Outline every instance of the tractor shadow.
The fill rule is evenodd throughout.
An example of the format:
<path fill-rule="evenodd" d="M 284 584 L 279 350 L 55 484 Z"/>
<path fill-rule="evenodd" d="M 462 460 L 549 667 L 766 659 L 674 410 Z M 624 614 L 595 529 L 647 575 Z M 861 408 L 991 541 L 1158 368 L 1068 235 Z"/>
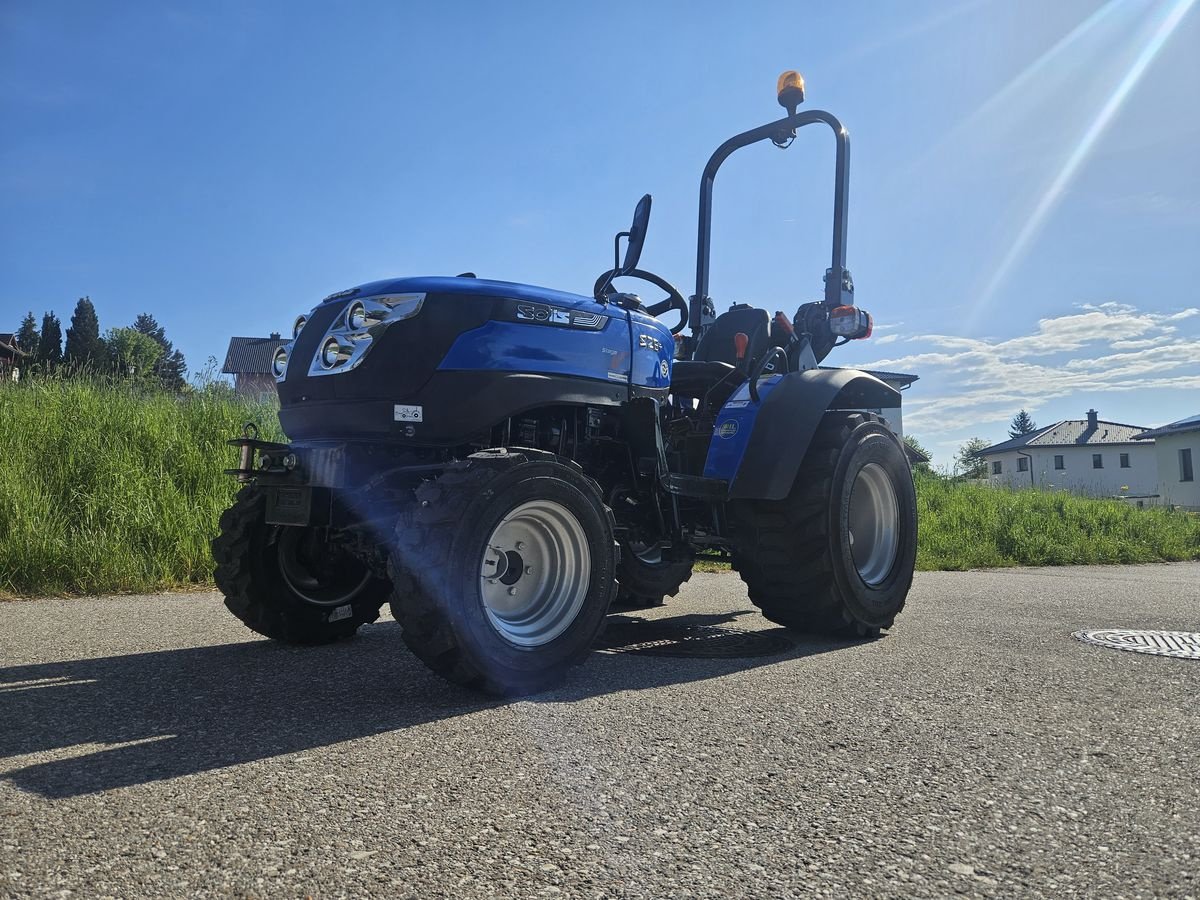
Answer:
<path fill-rule="evenodd" d="M 322 648 L 293 648 L 262 641 L 0 668 L 0 775 L 18 788 L 49 798 L 65 798 L 179 777 L 404 729 L 518 702 L 485 697 L 449 684 L 430 672 L 405 649 L 394 621 L 366 627 L 355 640 Z M 596 651 L 558 689 L 520 701 L 568 703 L 606 694 L 692 682 L 850 647 L 848 642 L 791 637 L 782 628 L 755 632 L 779 641 L 784 650 L 752 658 L 699 658 L 687 651 L 684 659 L 648 655 L 671 641 L 665 626 L 710 637 L 737 615 L 688 615 L 642 622 L 630 616 L 614 616 Z M 28 765 L 10 758 L 70 748 L 83 753 Z"/>

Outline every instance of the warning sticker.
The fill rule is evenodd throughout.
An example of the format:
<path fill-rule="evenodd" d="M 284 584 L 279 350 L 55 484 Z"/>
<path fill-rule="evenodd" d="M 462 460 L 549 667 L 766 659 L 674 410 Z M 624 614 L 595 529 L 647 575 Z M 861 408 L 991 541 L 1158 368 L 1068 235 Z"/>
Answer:
<path fill-rule="evenodd" d="M 423 422 L 423 407 L 419 405 L 404 405 L 396 404 L 394 407 L 394 421 L 401 422 Z"/>

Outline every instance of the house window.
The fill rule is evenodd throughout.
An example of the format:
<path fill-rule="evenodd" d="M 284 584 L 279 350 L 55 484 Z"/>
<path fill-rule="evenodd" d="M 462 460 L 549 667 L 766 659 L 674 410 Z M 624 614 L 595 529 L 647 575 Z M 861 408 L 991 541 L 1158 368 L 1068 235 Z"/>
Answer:
<path fill-rule="evenodd" d="M 1023 472 L 1028 471 L 1028 465 L 1029 461 L 1027 457 L 1022 456 L 1018 458 L 1018 471 Z"/>
<path fill-rule="evenodd" d="M 1057 470 L 1064 470 L 1065 466 L 1064 455 L 1054 455 L 1054 468 Z"/>
<path fill-rule="evenodd" d="M 1002 474 L 1002 462 L 998 460 L 992 462 L 991 466 L 993 466 L 991 470 L 993 475 L 997 475 Z"/>
<path fill-rule="evenodd" d="M 1128 453 L 1120 453 L 1119 462 L 1120 468 L 1130 468 L 1130 458 Z"/>
<path fill-rule="evenodd" d="M 1102 469 L 1103 467 L 1102 454 L 1097 453 L 1092 455 L 1092 465 L 1094 469 Z"/>
<path fill-rule="evenodd" d="M 1191 448 L 1180 448 L 1179 453 L 1180 481 L 1185 482 L 1193 481 L 1193 468 Z"/>

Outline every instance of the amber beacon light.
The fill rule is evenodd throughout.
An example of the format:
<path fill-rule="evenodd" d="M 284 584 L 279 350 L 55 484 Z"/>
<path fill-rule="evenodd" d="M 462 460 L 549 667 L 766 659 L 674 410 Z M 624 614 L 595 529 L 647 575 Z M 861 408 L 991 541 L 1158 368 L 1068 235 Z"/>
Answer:
<path fill-rule="evenodd" d="M 777 82 L 777 97 L 779 104 L 788 110 L 789 115 L 795 115 L 797 108 L 804 100 L 804 79 L 799 72 L 792 70 L 787 70 L 780 75 Z"/>

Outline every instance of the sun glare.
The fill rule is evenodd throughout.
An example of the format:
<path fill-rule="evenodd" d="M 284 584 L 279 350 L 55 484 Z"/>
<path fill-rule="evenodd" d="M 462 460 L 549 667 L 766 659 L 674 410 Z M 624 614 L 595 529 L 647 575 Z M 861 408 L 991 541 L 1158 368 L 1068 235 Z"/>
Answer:
<path fill-rule="evenodd" d="M 974 305 L 970 325 L 977 321 L 1013 268 L 1019 261 L 1065 192 L 1067 187 L 1150 65 L 1194 4 L 1196 0 L 1174 0 L 1158 7 L 1154 14 L 1159 23 L 1150 30 L 1134 61 L 1085 128 L 1061 167 L 1030 212 L 1009 248 L 996 267 Z M 1052 56 L 1098 23 L 1120 0 L 1113 0 L 1074 30 L 1000 93 L 1007 94 L 1016 82 L 1024 82 Z M 992 106 L 998 96 L 989 100 L 984 106 Z"/>

